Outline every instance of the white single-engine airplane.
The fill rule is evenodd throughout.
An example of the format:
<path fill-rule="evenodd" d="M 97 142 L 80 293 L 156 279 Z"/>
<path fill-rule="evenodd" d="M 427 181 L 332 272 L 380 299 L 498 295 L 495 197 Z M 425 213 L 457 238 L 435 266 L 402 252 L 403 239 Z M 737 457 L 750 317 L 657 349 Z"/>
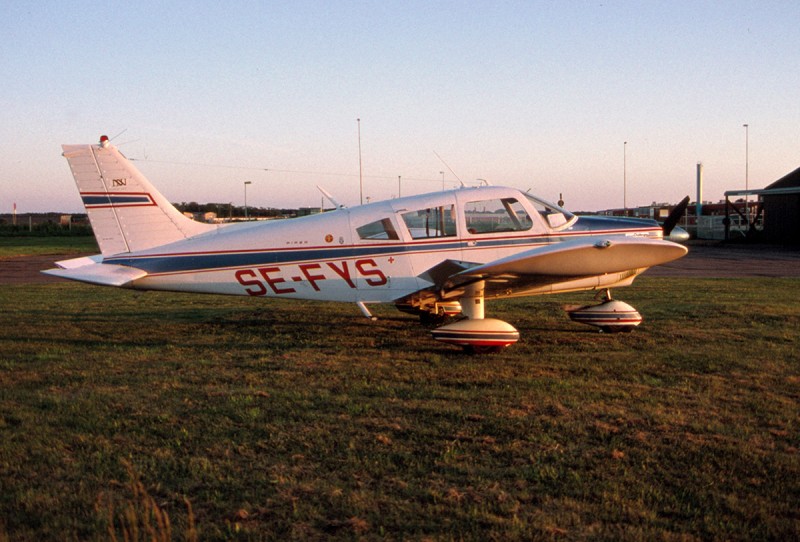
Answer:
<path fill-rule="evenodd" d="M 218 224 L 199 223 L 183 215 L 103 136 L 99 144 L 63 146 L 102 254 L 57 262 L 58 268 L 43 273 L 94 284 L 139 289 L 336 301 L 356 303 L 366 317 L 372 317 L 366 304 L 394 303 L 400 310 L 419 315 L 424 324 L 435 325 L 432 338 L 476 352 L 497 351 L 517 341 L 520 333 L 507 322 L 484 317 L 484 300 L 594 289 L 605 294 L 603 303 L 571 310 L 570 318 L 609 331 L 628 331 L 641 322 L 640 314 L 628 304 L 611 299 L 610 288 L 628 285 L 647 268 L 682 257 L 688 249 L 663 238 L 686 239 L 683 229 L 669 235 L 683 210 L 678 208 L 663 227 L 653 220 L 600 217 L 577 217 L 562 208 L 513 188 L 488 186 L 453 190 L 394 199 L 290 220 Z"/>

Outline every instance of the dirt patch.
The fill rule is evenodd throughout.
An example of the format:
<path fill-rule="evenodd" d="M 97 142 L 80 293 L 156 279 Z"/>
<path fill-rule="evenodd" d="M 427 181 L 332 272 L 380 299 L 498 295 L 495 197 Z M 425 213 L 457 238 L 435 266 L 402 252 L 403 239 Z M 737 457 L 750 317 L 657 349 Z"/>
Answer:
<path fill-rule="evenodd" d="M 82 255 L 74 254 L 69 255 L 57 254 L 45 255 L 23 256 L 0 259 L 0 284 L 32 284 L 49 283 L 64 280 L 51 276 L 43 274 L 39 271 L 56 267 L 54 262 L 62 260 L 80 257 Z"/>
<path fill-rule="evenodd" d="M 689 245 L 689 252 L 685 257 L 670 263 L 652 268 L 645 273 L 649 276 L 724 278 L 751 277 L 800 277 L 800 249 L 769 246 L 709 245 Z"/>

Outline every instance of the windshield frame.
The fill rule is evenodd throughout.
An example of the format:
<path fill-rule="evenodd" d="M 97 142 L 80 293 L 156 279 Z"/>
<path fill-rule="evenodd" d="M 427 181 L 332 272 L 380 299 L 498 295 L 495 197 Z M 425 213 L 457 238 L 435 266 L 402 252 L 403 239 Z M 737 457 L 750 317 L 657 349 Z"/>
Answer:
<path fill-rule="evenodd" d="M 560 206 L 536 196 L 524 192 L 523 194 L 529 202 L 543 219 L 549 228 L 557 231 L 565 229 L 571 226 L 576 221 L 578 217 L 569 211 Z M 560 214 L 563 217 L 564 223 L 558 223 L 556 217 Z"/>

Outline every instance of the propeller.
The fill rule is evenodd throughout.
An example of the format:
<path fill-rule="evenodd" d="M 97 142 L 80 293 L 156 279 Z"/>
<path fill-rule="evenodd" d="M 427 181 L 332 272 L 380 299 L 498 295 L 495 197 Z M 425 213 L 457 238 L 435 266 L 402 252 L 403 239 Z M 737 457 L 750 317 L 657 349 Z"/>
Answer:
<path fill-rule="evenodd" d="M 687 195 L 670 213 L 662 225 L 664 237 L 668 237 L 672 231 L 684 214 L 691 198 Z"/>

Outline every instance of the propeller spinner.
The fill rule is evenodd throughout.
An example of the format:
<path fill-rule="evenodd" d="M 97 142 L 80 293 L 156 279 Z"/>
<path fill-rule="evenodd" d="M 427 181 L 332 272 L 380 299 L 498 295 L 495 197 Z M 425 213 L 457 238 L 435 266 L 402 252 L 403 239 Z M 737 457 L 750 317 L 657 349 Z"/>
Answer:
<path fill-rule="evenodd" d="M 673 233 L 678 223 L 683 216 L 687 208 L 691 198 L 687 195 L 670 213 L 664 222 L 662 226 L 664 238 L 668 238 L 674 241 L 684 241 L 688 240 L 689 236 L 687 232 L 681 228 L 679 228 Z"/>

